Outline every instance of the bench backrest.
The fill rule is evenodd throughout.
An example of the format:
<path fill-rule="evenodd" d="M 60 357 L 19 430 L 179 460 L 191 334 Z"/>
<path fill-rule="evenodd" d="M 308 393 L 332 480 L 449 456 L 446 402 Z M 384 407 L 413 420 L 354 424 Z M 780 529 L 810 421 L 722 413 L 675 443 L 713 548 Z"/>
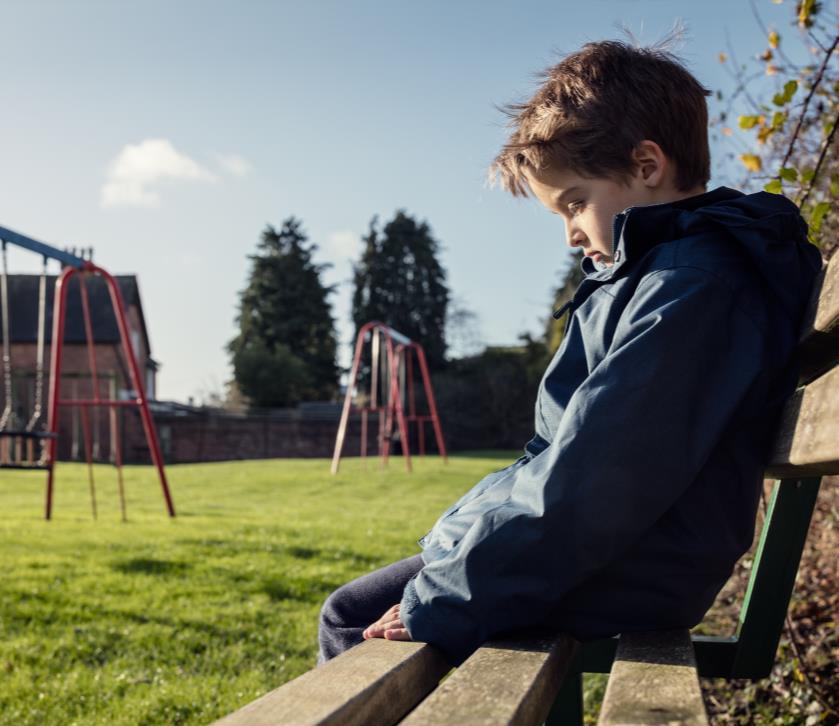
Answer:
<path fill-rule="evenodd" d="M 837 254 L 821 272 L 803 325 L 798 352 L 799 388 L 786 404 L 766 472 L 767 477 L 778 479 L 771 496 L 740 615 L 737 633 L 734 637 L 693 636 L 701 676 L 713 677 L 762 678 L 768 676 L 772 668 L 818 492 L 822 474 L 839 474 L 839 319 L 839 258 Z"/>
<path fill-rule="evenodd" d="M 839 474 L 839 324 L 839 254 L 821 272 L 804 324 L 798 354 L 801 387 L 786 404 L 766 475 L 778 479 L 771 496 L 740 615 L 737 652 L 732 667 L 734 677 L 765 677 L 771 670 L 817 497 L 822 474 Z"/>

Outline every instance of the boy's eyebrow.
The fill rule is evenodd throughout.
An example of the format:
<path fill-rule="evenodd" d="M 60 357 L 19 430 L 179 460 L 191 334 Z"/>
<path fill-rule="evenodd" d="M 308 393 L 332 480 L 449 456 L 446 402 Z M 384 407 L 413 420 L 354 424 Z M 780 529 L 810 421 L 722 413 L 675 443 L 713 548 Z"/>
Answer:
<path fill-rule="evenodd" d="M 560 193 L 556 199 L 557 203 L 563 203 L 565 199 L 571 195 L 579 190 L 579 186 L 573 186 Z"/>

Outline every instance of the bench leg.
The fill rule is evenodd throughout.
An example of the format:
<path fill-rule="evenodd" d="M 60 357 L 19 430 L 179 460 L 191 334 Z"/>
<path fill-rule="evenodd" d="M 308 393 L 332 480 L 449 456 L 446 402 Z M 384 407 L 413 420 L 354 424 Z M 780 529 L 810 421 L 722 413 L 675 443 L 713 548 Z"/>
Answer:
<path fill-rule="evenodd" d="M 578 671 L 572 671 L 567 675 L 545 722 L 546 726 L 580 726 L 583 722 L 583 674 Z"/>

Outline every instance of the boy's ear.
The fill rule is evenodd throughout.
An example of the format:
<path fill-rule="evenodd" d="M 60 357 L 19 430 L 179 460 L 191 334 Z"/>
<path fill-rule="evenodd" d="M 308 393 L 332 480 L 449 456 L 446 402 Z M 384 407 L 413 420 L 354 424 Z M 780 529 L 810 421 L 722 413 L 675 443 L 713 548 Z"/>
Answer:
<path fill-rule="evenodd" d="M 636 165 L 635 176 L 644 186 L 654 188 L 660 186 L 664 181 L 667 168 L 669 164 L 669 160 L 657 143 L 651 140 L 642 140 L 633 151 L 633 159 Z"/>

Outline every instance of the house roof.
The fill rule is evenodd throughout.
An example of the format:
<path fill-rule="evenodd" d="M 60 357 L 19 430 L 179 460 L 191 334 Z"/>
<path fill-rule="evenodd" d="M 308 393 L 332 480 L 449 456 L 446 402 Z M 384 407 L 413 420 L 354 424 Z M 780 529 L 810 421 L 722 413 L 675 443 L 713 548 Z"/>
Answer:
<path fill-rule="evenodd" d="M 39 298 L 40 275 L 16 274 L 8 276 L 10 342 L 15 343 L 36 343 L 38 330 Z M 98 276 L 90 276 L 86 278 L 94 343 L 119 343 L 120 337 L 116 319 L 105 280 Z M 67 310 L 65 326 L 65 343 L 86 343 L 80 288 L 80 275 L 75 275 L 70 279 L 67 295 Z M 140 316 L 142 334 L 146 347 L 150 354 L 150 346 L 136 276 L 132 275 L 115 276 L 126 307 L 136 306 Z M 54 292 L 57 275 L 46 275 L 46 324 L 45 339 L 47 343 L 51 342 Z M 0 328 L 0 341 L 3 341 L 3 332 Z M 2 311 L 2 299 L 0 299 L 0 311 Z"/>

